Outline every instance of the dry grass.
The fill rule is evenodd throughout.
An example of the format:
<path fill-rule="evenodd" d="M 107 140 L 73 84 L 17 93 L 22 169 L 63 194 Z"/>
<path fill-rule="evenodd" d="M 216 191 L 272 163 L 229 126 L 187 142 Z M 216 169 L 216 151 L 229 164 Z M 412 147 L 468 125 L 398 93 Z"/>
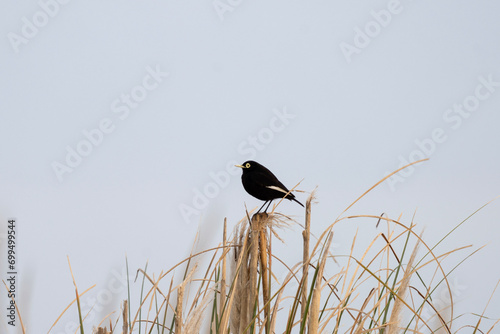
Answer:
<path fill-rule="evenodd" d="M 427 333 L 439 331 L 446 333 L 458 333 L 462 330 L 454 325 L 453 293 L 448 277 L 456 267 L 444 262 L 450 254 L 467 250 L 469 245 L 437 255 L 436 248 L 448 235 L 435 245 L 428 245 L 420 233 L 416 232 L 413 220 L 406 225 L 400 218 L 392 219 L 384 215 L 345 215 L 352 206 L 383 181 L 383 179 L 356 200 L 316 238 L 311 230 L 311 216 L 314 191 L 306 202 L 305 224 L 302 233 L 302 258 L 287 264 L 285 255 L 273 253 L 273 241 L 286 242 L 278 231 L 294 223 L 292 219 L 276 212 L 276 206 L 270 214 L 247 215 L 236 226 L 232 234 L 228 237 L 225 218 L 222 240 L 218 246 L 191 255 L 155 278 L 146 273 L 146 269 L 137 271 L 143 278 L 141 298 L 129 322 L 130 300 L 123 303 L 121 333 L 177 333 L 231 333 L 235 334 L 252 333 L 341 333 L 360 334 Z M 354 220 L 375 225 L 381 222 L 388 229 L 375 235 L 370 243 L 359 245 L 357 234 L 351 239 L 349 254 L 333 254 L 331 246 L 336 225 Z M 470 325 L 473 332 L 491 333 L 497 321 L 487 325 L 488 319 L 481 315 L 478 321 Z M 433 304 L 433 297 L 438 288 L 445 288 L 450 298 L 450 304 L 444 307 Z M 97 333 L 118 333 L 117 324 L 108 328 L 97 328 Z M 173 276 L 175 271 L 184 273 L 182 281 L 176 285 Z M 75 283 L 77 305 L 80 296 Z M 84 320 L 79 313 L 82 333 Z M 194 291 L 191 297 L 188 291 Z"/>

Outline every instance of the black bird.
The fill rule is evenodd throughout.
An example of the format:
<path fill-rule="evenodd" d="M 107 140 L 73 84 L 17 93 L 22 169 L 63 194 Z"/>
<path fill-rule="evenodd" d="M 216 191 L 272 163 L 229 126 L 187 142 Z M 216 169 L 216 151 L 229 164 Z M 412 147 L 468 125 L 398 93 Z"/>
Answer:
<path fill-rule="evenodd" d="M 303 204 L 296 200 L 294 195 L 281 183 L 271 171 L 262 165 L 254 161 L 247 161 L 240 165 L 235 165 L 235 166 L 243 169 L 242 178 L 242 183 L 246 191 L 251 195 L 258 199 L 265 201 L 261 208 L 256 212 L 259 212 L 267 202 L 268 204 L 264 212 L 266 212 L 270 205 L 273 199 L 286 198 L 295 201 L 303 207 Z"/>

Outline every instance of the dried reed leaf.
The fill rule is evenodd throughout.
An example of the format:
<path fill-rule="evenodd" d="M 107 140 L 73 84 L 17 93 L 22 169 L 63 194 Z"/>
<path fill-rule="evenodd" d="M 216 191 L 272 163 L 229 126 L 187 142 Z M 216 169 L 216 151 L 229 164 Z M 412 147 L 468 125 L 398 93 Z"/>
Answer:
<path fill-rule="evenodd" d="M 319 326 L 319 313 L 322 287 L 322 278 L 327 256 L 333 237 L 333 232 L 330 232 L 328 236 L 321 260 L 318 269 L 317 278 L 314 289 L 309 314 L 309 319 L 308 323 L 309 329 L 308 334 L 317 334 Z"/>
<path fill-rule="evenodd" d="M 391 315 L 387 329 L 387 334 L 397 334 L 399 330 L 399 324 L 401 319 L 401 315 L 403 308 L 403 302 L 406 296 L 411 278 L 415 272 L 413 269 L 413 263 L 416 257 L 419 247 L 420 243 L 417 241 L 406 267 L 405 273 L 397 292 L 397 297 L 395 300 Z"/>

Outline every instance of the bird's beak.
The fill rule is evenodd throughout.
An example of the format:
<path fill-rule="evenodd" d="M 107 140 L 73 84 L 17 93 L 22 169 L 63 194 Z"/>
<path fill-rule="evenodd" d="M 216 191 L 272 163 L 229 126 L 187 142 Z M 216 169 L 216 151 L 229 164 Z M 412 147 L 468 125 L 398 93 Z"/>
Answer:
<path fill-rule="evenodd" d="M 244 168 L 246 168 L 244 166 L 240 165 L 235 165 L 235 167 Z"/>

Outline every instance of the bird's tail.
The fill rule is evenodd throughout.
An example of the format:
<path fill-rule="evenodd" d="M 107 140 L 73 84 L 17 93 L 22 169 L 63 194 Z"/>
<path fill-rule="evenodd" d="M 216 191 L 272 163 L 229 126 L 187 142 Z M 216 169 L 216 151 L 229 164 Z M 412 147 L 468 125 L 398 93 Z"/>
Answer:
<path fill-rule="evenodd" d="M 303 207 L 304 207 L 304 205 L 296 199 L 294 198 L 291 199 L 296 202 Z"/>

